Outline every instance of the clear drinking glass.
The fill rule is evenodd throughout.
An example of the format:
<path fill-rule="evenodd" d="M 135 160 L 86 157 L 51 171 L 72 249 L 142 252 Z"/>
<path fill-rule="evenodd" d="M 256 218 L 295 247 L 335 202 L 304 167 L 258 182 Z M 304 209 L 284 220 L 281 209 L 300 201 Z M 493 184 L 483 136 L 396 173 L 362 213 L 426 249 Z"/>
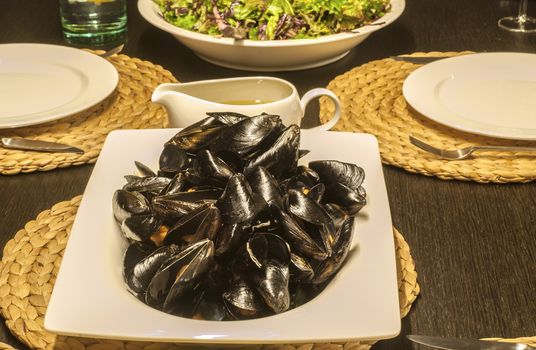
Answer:
<path fill-rule="evenodd" d="M 63 29 L 64 39 L 71 45 L 93 48 L 108 49 L 125 42 L 127 23 L 126 0 L 59 0 L 61 19 Z"/>
<path fill-rule="evenodd" d="M 519 10 L 517 16 L 512 16 L 501 18 L 498 22 L 499 27 L 510 31 L 517 32 L 536 32 L 536 17 L 528 17 L 527 12 L 528 0 L 520 0 Z"/>

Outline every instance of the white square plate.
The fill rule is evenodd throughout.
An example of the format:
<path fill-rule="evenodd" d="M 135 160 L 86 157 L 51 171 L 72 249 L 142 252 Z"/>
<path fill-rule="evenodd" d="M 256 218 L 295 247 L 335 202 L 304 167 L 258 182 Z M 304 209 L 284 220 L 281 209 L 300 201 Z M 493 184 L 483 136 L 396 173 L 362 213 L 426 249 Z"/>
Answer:
<path fill-rule="evenodd" d="M 318 159 L 333 159 L 355 163 L 364 168 L 366 177 L 363 185 L 367 192 L 367 204 L 357 216 L 351 254 L 341 270 L 320 295 L 304 305 L 278 315 L 246 321 L 207 321 L 186 319 L 161 312 L 142 303 L 128 292 L 122 278 L 122 258 L 126 244 L 113 217 L 111 206 L 113 193 L 125 184 L 124 175 L 135 173 L 135 159 L 157 170 L 159 156 L 165 142 L 177 133 L 177 129 L 133 130 L 113 131 L 107 138 L 85 191 L 65 252 L 63 260 L 46 314 L 44 325 L 48 331 L 66 335 L 131 340 L 242 344 L 249 343 L 286 343 L 351 341 L 365 339 L 382 339 L 396 336 L 400 330 L 400 320 L 393 230 L 377 141 L 373 135 L 337 132 L 302 132 L 301 148 L 312 151 L 302 159 L 302 163 Z"/>

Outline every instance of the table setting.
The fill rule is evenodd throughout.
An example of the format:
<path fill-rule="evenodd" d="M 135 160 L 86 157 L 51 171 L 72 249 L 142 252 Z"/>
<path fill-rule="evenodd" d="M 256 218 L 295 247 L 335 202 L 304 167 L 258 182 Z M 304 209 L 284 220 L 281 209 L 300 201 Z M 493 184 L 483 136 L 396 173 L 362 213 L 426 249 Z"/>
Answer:
<path fill-rule="evenodd" d="M 536 4 L 526 0 L 489 2 L 376 0 L 361 1 L 358 10 L 347 2 L 273 1 L 264 15 L 264 2 L 213 2 L 188 8 L 185 1 L 128 0 L 39 2 L 7 0 L 0 16 L 0 198 L 5 203 L 2 210 L 0 278 L 0 349 L 175 349 L 202 348 L 285 349 L 410 349 L 527 348 L 536 346 L 534 203 L 536 168 L 535 88 L 536 36 L 531 33 Z M 113 25 L 88 35 L 83 22 L 86 10 L 114 20 Z M 29 12 L 42 14 L 30 22 Z M 364 19 L 348 17 L 356 10 Z"/>

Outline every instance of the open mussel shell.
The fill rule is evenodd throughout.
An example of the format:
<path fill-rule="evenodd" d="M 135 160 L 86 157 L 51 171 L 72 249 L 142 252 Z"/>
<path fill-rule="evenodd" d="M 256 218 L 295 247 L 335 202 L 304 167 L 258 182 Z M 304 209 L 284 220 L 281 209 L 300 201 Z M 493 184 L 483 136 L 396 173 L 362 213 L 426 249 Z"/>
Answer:
<path fill-rule="evenodd" d="M 256 167 L 260 166 L 264 166 L 276 179 L 280 179 L 292 172 L 292 171 L 297 165 L 299 154 L 300 130 L 299 126 L 295 125 L 292 125 L 285 129 L 268 149 L 250 160 L 244 172 L 248 173 Z"/>
<path fill-rule="evenodd" d="M 139 263 L 143 259 L 157 249 L 156 245 L 152 241 L 148 241 L 142 242 L 135 241 L 129 245 L 125 251 L 123 258 L 123 278 L 127 282 L 127 278 L 131 273 L 135 265 Z"/>
<path fill-rule="evenodd" d="M 291 216 L 302 221 L 300 225 L 303 229 L 311 235 L 316 231 L 320 234 L 324 247 L 324 248 L 328 255 L 331 255 L 332 247 L 334 243 L 336 231 L 333 221 L 327 212 L 320 204 L 306 196 L 303 192 L 295 190 L 289 190 L 287 194 L 286 207 Z"/>
<path fill-rule="evenodd" d="M 213 261 L 214 246 L 211 240 L 205 239 L 189 246 L 165 261 L 156 272 L 148 285 L 145 297 L 146 303 L 151 306 L 159 309 L 168 310 L 172 310 L 175 302 L 178 302 L 181 296 L 186 294 L 197 283 L 199 278 L 210 268 Z"/>
<path fill-rule="evenodd" d="M 316 171 L 319 175 L 322 182 L 329 184 L 338 182 L 345 185 L 351 189 L 356 190 L 363 183 L 365 176 L 364 169 L 355 164 L 332 160 L 320 160 L 318 161 L 313 161 L 309 163 L 309 167 Z"/>
<path fill-rule="evenodd" d="M 183 192 L 186 187 L 190 185 L 189 184 L 186 179 L 185 175 L 181 172 L 182 173 L 177 173 L 171 180 L 167 186 L 162 190 L 161 194 L 164 195 L 177 194 L 175 193 Z"/>
<path fill-rule="evenodd" d="M 325 193 L 322 199 L 323 203 L 330 203 L 334 204 L 338 206 L 348 215 L 352 216 L 357 214 L 366 204 L 366 196 L 363 192 L 359 193 L 341 183 L 330 183 L 326 188 Z M 360 185 L 359 188 L 363 188 Z"/>
<path fill-rule="evenodd" d="M 323 260 L 327 258 L 329 254 L 322 241 L 318 242 L 303 229 L 302 229 L 294 219 L 280 208 L 274 205 L 270 206 L 270 208 L 273 216 L 279 226 L 280 235 L 289 241 L 293 249 L 310 258 L 318 260 Z"/>
<path fill-rule="evenodd" d="M 311 199 L 318 203 L 322 203 L 321 202 L 325 193 L 326 187 L 323 183 L 318 183 L 309 189 L 307 194 L 305 195 Z"/>
<path fill-rule="evenodd" d="M 336 230 L 339 231 L 340 226 L 344 223 L 348 216 L 344 210 L 337 205 L 328 203 L 324 205 L 323 206 L 323 207 L 332 219 Z"/>
<path fill-rule="evenodd" d="M 300 165 L 296 169 L 291 177 L 287 179 L 282 182 L 285 186 L 285 192 L 291 189 L 302 190 L 311 188 L 320 182 L 319 175 L 312 169 L 306 166 Z"/>
<path fill-rule="evenodd" d="M 153 234 L 157 232 L 162 224 L 162 220 L 161 220 L 152 214 L 141 214 L 139 215 L 134 215 L 127 218 L 121 223 L 121 230 L 125 238 L 135 241 L 144 241 L 149 239 Z"/>
<path fill-rule="evenodd" d="M 285 311 L 289 308 L 290 304 L 289 283 L 290 274 L 289 270 L 290 258 L 290 247 L 282 238 L 274 234 L 268 233 L 258 233 L 251 236 L 246 245 L 249 266 L 254 266 L 250 275 L 256 289 L 262 297 L 265 303 L 273 312 L 278 313 Z"/>
<path fill-rule="evenodd" d="M 191 160 L 185 150 L 174 144 L 166 144 L 160 156 L 159 160 L 159 164 L 160 172 L 164 175 L 171 177 L 180 172 L 188 166 Z"/>
<path fill-rule="evenodd" d="M 219 209 L 224 223 L 229 224 L 242 223 L 251 220 L 256 214 L 255 202 L 252 196 L 252 191 L 243 174 L 236 174 L 230 178 L 224 191 L 220 198 L 217 200 L 216 205 Z"/>
<path fill-rule="evenodd" d="M 275 115 L 263 114 L 244 119 L 226 128 L 210 145 L 210 150 L 216 153 L 222 151 L 230 151 L 242 157 L 244 157 L 262 147 L 279 128 L 282 123 L 280 117 Z"/>
<path fill-rule="evenodd" d="M 219 209 L 213 205 L 209 204 L 205 204 L 183 216 L 176 222 L 174 226 L 170 228 L 164 240 L 164 244 L 176 244 L 183 247 L 206 238 L 207 238 L 213 241 L 221 226 L 221 217 Z"/>
<path fill-rule="evenodd" d="M 232 283 L 231 282 L 229 290 L 225 291 L 222 296 L 223 298 L 224 304 L 231 319 L 250 319 L 264 316 L 268 314 L 268 310 L 259 294 L 255 290 L 252 286 L 242 279 Z"/>
<path fill-rule="evenodd" d="M 234 170 L 223 160 L 207 150 L 199 151 L 191 169 L 188 169 L 185 173 L 188 181 L 196 185 L 211 185 L 224 188 L 231 177 L 235 174 Z"/>
<path fill-rule="evenodd" d="M 153 249 L 151 252 L 141 259 L 137 260 L 138 257 L 131 251 L 137 248 L 137 243 L 133 243 L 129 247 L 126 252 L 124 260 L 124 264 L 125 268 L 124 272 L 124 276 L 130 291 L 137 296 L 144 295 L 149 284 L 154 275 L 163 263 L 179 251 L 178 247 L 173 245 L 161 247 L 157 249 Z"/>
<path fill-rule="evenodd" d="M 173 144 L 190 153 L 195 153 L 200 150 L 206 148 L 210 143 L 214 141 L 217 137 L 227 126 L 216 118 L 210 116 L 183 129 L 171 138 L 166 144 Z"/>
<path fill-rule="evenodd" d="M 145 177 L 131 178 L 129 182 L 123 186 L 123 190 L 134 192 L 132 191 L 139 192 L 146 195 L 153 196 L 158 194 L 162 192 L 166 186 L 168 186 L 171 180 L 170 178 L 157 176 L 152 176 L 150 177 Z"/>
<path fill-rule="evenodd" d="M 341 226 L 337 235 L 338 239 L 333 248 L 333 253 L 330 257 L 319 263 L 315 270 L 315 275 L 313 279 L 313 283 L 320 284 L 325 282 L 339 271 L 347 257 L 350 249 L 353 236 L 353 231 L 354 217 L 348 217 Z"/>
<path fill-rule="evenodd" d="M 314 275 L 314 271 L 313 267 L 308 260 L 301 256 L 295 253 L 291 253 L 291 259 L 289 267 L 290 271 L 290 283 L 300 283 L 309 282 L 313 279 Z"/>
<path fill-rule="evenodd" d="M 141 193 L 133 191 L 128 191 L 120 189 L 115 191 L 112 200 L 112 208 L 115 219 L 120 223 L 124 221 L 127 218 L 133 215 L 144 214 L 149 213 L 151 209 L 149 202 Z"/>

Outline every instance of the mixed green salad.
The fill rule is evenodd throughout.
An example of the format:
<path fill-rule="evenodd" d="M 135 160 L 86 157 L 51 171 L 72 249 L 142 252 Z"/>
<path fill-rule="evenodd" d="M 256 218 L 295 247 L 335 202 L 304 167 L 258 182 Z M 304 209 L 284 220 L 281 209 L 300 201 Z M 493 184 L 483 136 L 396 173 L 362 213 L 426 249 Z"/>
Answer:
<path fill-rule="evenodd" d="M 383 16 L 390 8 L 390 0 L 154 0 L 159 6 L 165 20 L 181 28 L 201 33 L 218 36 L 231 37 L 236 39 L 269 40 L 312 38 L 330 34 L 351 31 Z"/>

